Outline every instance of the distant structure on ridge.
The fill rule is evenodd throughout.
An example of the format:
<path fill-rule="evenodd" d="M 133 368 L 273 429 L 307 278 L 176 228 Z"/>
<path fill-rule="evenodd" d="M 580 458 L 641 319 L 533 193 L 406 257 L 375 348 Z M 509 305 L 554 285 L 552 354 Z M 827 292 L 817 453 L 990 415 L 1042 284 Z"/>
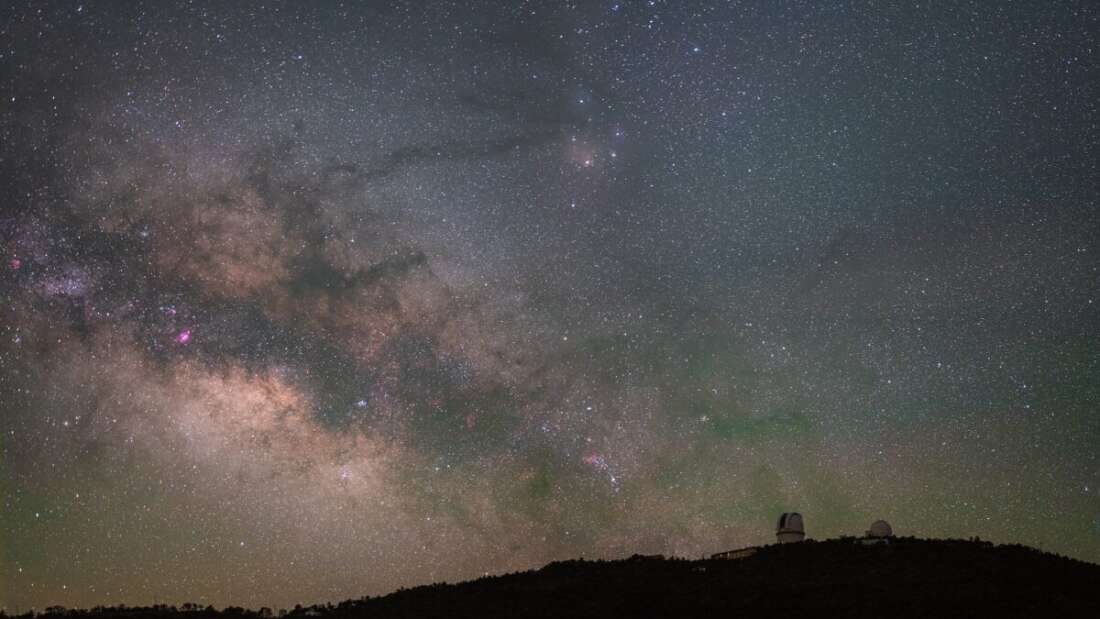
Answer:
<path fill-rule="evenodd" d="M 779 518 L 776 529 L 776 535 L 777 543 L 782 544 L 800 542 L 805 540 L 805 531 L 803 518 L 801 514 L 796 512 L 788 512 L 782 514 Z M 882 544 L 889 544 L 894 538 L 894 533 L 890 524 L 886 521 L 881 519 L 873 522 L 863 537 L 857 538 L 849 537 L 853 542 L 867 545 Z M 750 546 L 717 553 L 711 555 L 711 559 L 742 559 L 756 554 L 761 548 L 756 546 Z"/>
<path fill-rule="evenodd" d="M 787 543 L 802 542 L 805 538 L 804 522 L 801 514 L 796 512 L 788 512 L 782 514 L 778 520 L 776 532 L 777 542 L 781 544 Z M 711 559 L 742 559 L 756 554 L 761 548 L 756 546 L 751 546 L 733 550 L 712 554 Z"/>
<path fill-rule="evenodd" d="M 891 538 L 893 538 L 893 533 L 891 525 L 886 520 L 877 520 L 871 524 L 870 528 L 866 532 L 862 542 L 871 544 L 880 543 L 888 543 Z"/>
<path fill-rule="evenodd" d="M 805 534 L 803 519 L 800 513 L 794 512 L 790 512 L 781 514 L 778 522 L 776 535 L 778 543 L 785 543 L 800 542 L 804 540 Z"/>

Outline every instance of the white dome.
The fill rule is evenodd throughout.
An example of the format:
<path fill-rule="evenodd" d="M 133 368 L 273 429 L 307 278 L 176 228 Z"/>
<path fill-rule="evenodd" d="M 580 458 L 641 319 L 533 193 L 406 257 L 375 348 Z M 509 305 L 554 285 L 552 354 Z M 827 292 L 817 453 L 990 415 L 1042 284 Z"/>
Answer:
<path fill-rule="evenodd" d="M 803 540 L 805 535 L 803 519 L 800 513 L 793 512 L 781 514 L 777 526 L 777 540 L 781 543 L 794 542 Z"/>
<path fill-rule="evenodd" d="M 880 538 L 885 538 L 892 537 L 893 535 L 892 529 L 889 523 L 883 520 L 878 520 L 871 524 L 870 528 L 867 533 L 867 537 Z"/>
<path fill-rule="evenodd" d="M 804 526 L 801 514 L 794 512 L 781 514 L 777 527 L 777 532 L 782 531 L 795 531 L 804 532 Z"/>

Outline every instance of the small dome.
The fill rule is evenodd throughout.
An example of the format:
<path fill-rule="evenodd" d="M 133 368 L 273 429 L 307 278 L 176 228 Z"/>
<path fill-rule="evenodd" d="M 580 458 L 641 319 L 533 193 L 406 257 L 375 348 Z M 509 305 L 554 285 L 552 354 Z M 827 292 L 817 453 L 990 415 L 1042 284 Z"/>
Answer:
<path fill-rule="evenodd" d="M 781 514 L 777 526 L 777 540 L 781 543 L 794 542 L 803 540 L 805 535 L 803 519 L 800 513 L 793 512 Z"/>
<path fill-rule="evenodd" d="M 893 535 L 892 529 L 889 523 L 884 520 L 878 520 L 871 524 L 870 528 L 867 533 L 867 537 L 880 538 L 885 538 L 892 537 Z"/>
<path fill-rule="evenodd" d="M 804 528 L 803 519 L 800 513 L 794 512 L 784 513 L 780 516 L 777 527 L 777 532 L 788 531 L 795 531 L 804 532 Z"/>

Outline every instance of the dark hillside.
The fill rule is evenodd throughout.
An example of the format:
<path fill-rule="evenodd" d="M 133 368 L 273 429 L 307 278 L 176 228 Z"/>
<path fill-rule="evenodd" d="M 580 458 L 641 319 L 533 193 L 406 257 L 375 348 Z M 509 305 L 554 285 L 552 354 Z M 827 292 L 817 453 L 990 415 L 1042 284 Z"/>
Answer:
<path fill-rule="evenodd" d="M 755 617 L 788 616 L 905 617 L 953 616 L 968 617 L 1100 617 L 1100 567 L 1021 546 L 998 546 L 978 541 L 934 541 L 899 538 L 886 545 L 867 546 L 850 539 L 768 546 L 746 559 L 681 560 L 639 556 L 617 561 L 568 561 L 549 564 L 540 570 L 479 579 L 463 583 L 421 586 L 380 597 L 292 610 L 287 616 L 460 618 L 471 617 L 591 617 L 654 616 L 682 617 L 749 616 Z M 101 619 L 171 614 L 171 609 L 119 611 L 105 608 L 92 614 Z M 188 619 L 201 619 L 215 612 L 191 611 Z M 239 609 L 228 609 L 220 614 L 254 615 Z"/>

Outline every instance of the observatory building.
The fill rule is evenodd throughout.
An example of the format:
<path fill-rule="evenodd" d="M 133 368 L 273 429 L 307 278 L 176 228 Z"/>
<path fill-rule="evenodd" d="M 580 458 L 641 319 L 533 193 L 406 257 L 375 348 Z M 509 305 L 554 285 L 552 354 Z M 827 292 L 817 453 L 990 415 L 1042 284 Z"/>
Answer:
<path fill-rule="evenodd" d="M 863 542 L 867 544 L 888 543 L 890 539 L 894 537 L 891 525 L 886 520 L 876 520 L 865 533 Z"/>
<path fill-rule="evenodd" d="M 781 515 L 778 522 L 776 535 L 778 543 L 783 543 L 800 542 L 804 540 L 805 534 L 803 519 L 800 513 L 794 512 L 788 512 Z"/>
<path fill-rule="evenodd" d="M 800 542 L 804 540 L 805 533 L 802 515 L 793 511 L 781 515 L 777 524 L 776 535 L 778 543 Z M 752 546 L 718 553 L 711 555 L 711 559 L 742 559 L 756 554 L 761 548 Z"/>
<path fill-rule="evenodd" d="M 776 539 L 779 544 L 802 542 L 805 538 L 805 531 L 803 518 L 801 514 L 796 512 L 788 512 L 782 514 L 779 518 L 776 529 Z M 884 520 L 875 520 L 862 538 L 846 536 L 839 539 L 844 540 L 849 540 L 853 543 L 868 545 L 889 544 L 894 540 L 894 533 L 890 524 Z M 711 559 L 741 559 L 754 555 L 763 548 L 752 546 L 723 552 L 712 554 Z"/>

